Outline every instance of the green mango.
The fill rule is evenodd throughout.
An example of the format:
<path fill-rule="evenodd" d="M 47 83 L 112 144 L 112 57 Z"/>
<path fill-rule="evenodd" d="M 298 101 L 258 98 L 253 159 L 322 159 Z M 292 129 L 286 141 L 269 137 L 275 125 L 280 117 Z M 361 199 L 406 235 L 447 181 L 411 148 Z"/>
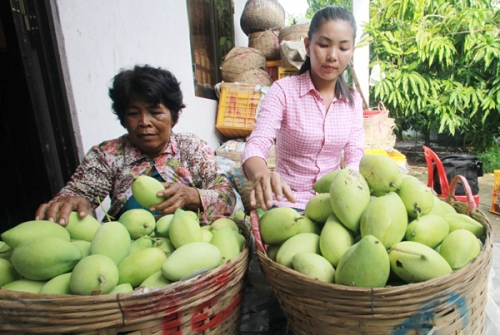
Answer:
<path fill-rule="evenodd" d="M 353 244 L 353 237 L 351 232 L 332 214 L 327 220 L 320 234 L 320 248 L 322 256 L 330 262 L 333 266 L 337 266 L 341 257 Z"/>
<path fill-rule="evenodd" d="M 6 284 L 1 287 L 3 290 L 18 291 L 38 294 L 43 287 L 45 285 L 46 281 L 38 281 L 26 279 L 19 279 Z"/>
<path fill-rule="evenodd" d="M 324 175 L 317 180 L 313 185 L 313 190 L 318 193 L 329 193 L 330 191 L 331 184 L 336 175 L 340 170 L 334 170 Z"/>
<path fill-rule="evenodd" d="M 137 239 L 132 241 L 131 244 L 130 248 L 129 255 L 131 255 L 141 250 L 142 250 L 153 247 L 154 243 L 154 239 L 148 236 L 142 236 Z"/>
<path fill-rule="evenodd" d="M 114 260 L 108 256 L 101 254 L 93 254 L 82 259 L 73 269 L 70 279 L 70 289 L 73 294 L 82 295 L 108 294 L 116 287 L 119 277 L 119 272 Z"/>
<path fill-rule="evenodd" d="M 155 236 L 158 237 L 169 237 L 169 235 L 168 231 L 172 220 L 174 216 L 174 214 L 168 214 L 163 216 L 156 221 L 155 230 Z"/>
<path fill-rule="evenodd" d="M 421 181 L 415 177 L 408 175 L 404 177 L 399 189 L 397 192 L 404 204 L 410 218 L 416 218 L 421 215 L 425 215 L 430 213 L 434 205 L 434 195 L 429 187 Z"/>
<path fill-rule="evenodd" d="M 211 230 L 205 229 L 203 229 L 201 230 L 202 234 L 202 242 L 205 242 L 210 243 L 210 242 L 213 237 L 213 232 L 212 234 Z"/>
<path fill-rule="evenodd" d="M 365 179 L 360 172 L 347 168 L 339 171 L 331 185 L 330 194 L 331 206 L 334 214 L 340 221 L 343 224 L 352 231 L 358 231 L 361 217 L 363 212 L 370 202 L 370 189 Z"/>
<path fill-rule="evenodd" d="M 246 244 L 246 239 L 241 233 L 233 231 L 234 236 L 235 236 L 238 243 L 240 252 L 241 252 Z"/>
<path fill-rule="evenodd" d="M 82 258 L 87 256 L 90 255 L 91 242 L 86 241 L 82 240 L 74 240 L 70 242 L 75 245 L 79 248 L 82 253 Z"/>
<path fill-rule="evenodd" d="M 153 248 L 158 248 L 163 251 L 166 255 L 168 257 L 175 249 L 169 238 L 163 237 L 157 237 L 153 239 Z"/>
<path fill-rule="evenodd" d="M 179 208 L 180 209 L 176 209 L 175 213 L 169 228 L 169 232 L 170 240 L 176 249 L 188 243 L 193 242 L 202 242 L 202 235 L 199 220 L 188 213 L 190 211 L 185 211 Z"/>
<path fill-rule="evenodd" d="M 192 242 L 187 244 L 186 244 L 177 249 L 166 259 L 161 268 L 162 274 L 169 280 L 174 281 L 178 281 L 185 278 L 190 278 L 200 274 L 205 271 L 213 269 L 220 266 L 221 254 L 218 248 L 214 245 L 204 242 Z"/>
<path fill-rule="evenodd" d="M 76 240 L 82 240 L 90 242 L 101 225 L 101 223 L 91 215 L 88 215 L 84 218 L 79 218 L 78 213 L 74 211 L 70 213 L 68 224 L 64 227 L 68 232 L 71 239 Z"/>
<path fill-rule="evenodd" d="M 279 249 L 276 258 L 276 262 L 280 264 L 289 268 L 292 268 L 292 261 L 294 255 L 300 252 L 310 252 L 314 253 L 319 254 L 321 253 L 319 245 L 319 241 L 320 237 L 316 234 L 312 233 L 302 233 L 291 237 L 284 242 Z"/>
<path fill-rule="evenodd" d="M 65 273 L 57 276 L 47 281 L 40 291 L 39 294 L 72 294 L 70 287 L 70 282 L 71 272 Z"/>
<path fill-rule="evenodd" d="M 164 201 L 166 198 L 156 196 L 158 192 L 165 190 L 165 189 L 161 182 L 156 179 L 152 177 L 147 175 L 143 175 L 137 176 L 133 175 L 134 179 L 131 186 L 132 193 L 134 197 L 140 205 L 148 209 Z"/>
<path fill-rule="evenodd" d="M 128 283 L 118 284 L 111 292 L 107 293 L 110 294 L 114 294 L 125 293 L 129 293 L 134 291 L 133 286 Z"/>
<path fill-rule="evenodd" d="M 129 283 L 134 287 L 138 286 L 148 277 L 152 274 L 160 270 L 163 263 L 167 258 L 166 254 L 159 248 L 147 248 L 130 255 L 123 259 L 118 266 L 119 276 L 118 284 Z"/>
<path fill-rule="evenodd" d="M 221 265 L 226 263 L 238 256 L 240 252 L 240 245 L 233 232 L 235 232 L 231 226 L 227 226 L 218 230 L 214 230 L 213 236 L 209 244 L 215 245 L 219 250 L 221 254 L 221 258 L 220 263 Z"/>
<path fill-rule="evenodd" d="M 300 214 L 292 208 L 286 207 L 275 207 L 265 212 L 259 220 L 259 228 L 262 241 L 266 244 L 281 244 L 289 238 L 297 234 L 300 226 L 300 220 L 299 222 Z"/>
<path fill-rule="evenodd" d="M 243 220 L 245 220 L 246 216 L 245 212 L 239 211 L 237 211 L 233 213 L 233 217 L 236 219 Z"/>
<path fill-rule="evenodd" d="M 167 285 L 168 285 L 172 283 L 168 279 L 164 277 L 161 270 L 152 274 L 141 283 L 140 286 L 141 287 L 149 288 L 166 286 Z"/>
<path fill-rule="evenodd" d="M 385 195 L 379 197 L 369 203 L 362 215 L 360 222 L 360 228 L 361 236 L 371 235 L 375 237 L 388 249 L 403 239 L 407 230 L 408 222 L 408 215 L 404 204 L 399 196 L 394 192 L 390 192 Z"/>
<path fill-rule="evenodd" d="M 433 214 L 438 215 L 444 218 L 446 214 L 452 213 L 456 213 L 455 209 L 451 205 L 435 196 L 434 197 L 434 204 L 432 209 L 430 213 L 428 214 Z"/>
<path fill-rule="evenodd" d="M 307 203 L 305 209 L 305 215 L 312 220 L 321 224 L 325 223 L 327 219 L 333 212 L 330 199 L 330 192 L 326 193 L 320 193 L 313 196 Z"/>
<path fill-rule="evenodd" d="M 392 191 L 380 191 L 371 189 L 370 193 L 371 197 L 370 196 L 371 200 L 375 200 L 373 199 L 379 197 L 386 195 L 391 192 L 394 192 Z"/>
<path fill-rule="evenodd" d="M 311 278 L 319 280 L 324 282 L 333 283 L 335 279 L 335 270 L 333 266 L 327 259 L 322 256 L 315 253 L 305 252 L 299 252 L 293 256 L 292 263 L 293 269 Z"/>
<path fill-rule="evenodd" d="M 433 214 L 426 214 L 428 215 L 423 215 L 409 223 L 405 235 L 407 241 L 412 241 L 421 243 L 433 248 L 437 247 L 449 233 L 449 227 L 447 221 L 441 216 Z"/>
<path fill-rule="evenodd" d="M 458 229 L 464 229 L 469 231 L 473 233 L 476 237 L 480 238 L 480 237 L 484 236 L 485 230 L 484 226 L 480 223 L 467 215 L 459 213 L 450 213 L 445 215 L 445 219 L 449 226 L 450 232 L 454 231 Z"/>
<path fill-rule="evenodd" d="M 215 231 L 224 228 L 228 226 L 235 231 L 239 232 L 239 228 L 236 223 L 232 219 L 228 218 L 219 218 L 211 223 L 212 231 Z"/>
<path fill-rule="evenodd" d="M 392 271 L 401 279 L 407 283 L 421 282 L 440 277 L 451 273 L 452 269 L 448 263 L 438 252 L 426 245 L 417 242 L 409 241 L 402 241 L 392 247 L 389 252 L 389 258 Z"/>
<path fill-rule="evenodd" d="M 154 232 L 156 224 L 156 220 L 152 213 L 147 210 L 138 208 L 125 211 L 120 217 L 118 221 L 124 225 L 127 229 L 129 233 L 132 240 L 134 240 L 143 236 L 147 236 Z"/>
<path fill-rule="evenodd" d="M 297 234 L 304 233 L 314 233 L 318 235 L 320 235 L 322 229 L 320 225 L 309 218 L 309 217 L 305 216 L 301 216 L 299 219 L 300 223 L 299 224 L 299 228 L 297 232 Z"/>
<path fill-rule="evenodd" d="M 56 276 L 72 270 L 75 266 L 83 257 L 82 253 L 76 245 L 63 239 L 56 237 L 39 237 L 41 238 L 29 240 L 20 244 L 12 253 L 11 261 L 14 267 L 24 278 L 34 280 L 48 280 Z"/>
<path fill-rule="evenodd" d="M 4 259 L 0 259 L 0 287 L 10 282 L 21 279 L 21 276 L 10 262 Z"/>
<path fill-rule="evenodd" d="M 359 170 L 372 190 L 378 192 L 393 192 L 398 190 L 402 182 L 403 176 L 401 170 L 396 162 L 387 156 L 375 154 L 365 154 L 362 158 L 359 165 Z"/>
<path fill-rule="evenodd" d="M 126 227 L 121 223 L 117 221 L 104 222 L 96 233 L 91 243 L 91 255 L 101 254 L 109 257 L 118 265 L 125 257 L 129 255 L 131 244 L 131 240 L 130 235 Z"/>
<path fill-rule="evenodd" d="M 371 235 L 367 235 L 362 237 L 360 241 L 352 246 L 342 256 L 335 271 L 335 281 L 337 284 L 369 288 L 384 287 L 388 281 L 390 270 L 390 263 L 386 248 L 377 238 Z"/>
<path fill-rule="evenodd" d="M 472 261 L 476 257 L 478 256 L 481 250 L 481 246 L 479 241 L 473 233 L 464 229 L 459 229 L 451 232 L 445 238 L 441 244 L 439 252 L 442 257 L 447 261 L 453 270 L 461 269 Z"/>
<path fill-rule="evenodd" d="M 8 244 L 4 243 L 4 245 L 0 247 L 0 259 L 8 260 L 10 263 L 11 255 L 14 249 L 9 246 Z"/>
<path fill-rule="evenodd" d="M 276 262 L 276 257 L 280 247 L 282 246 L 280 245 L 268 245 L 266 251 L 266 255 L 272 260 Z"/>
<path fill-rule="evenodd" d="M 195 220 L 201 226 L 200 218 L 200 214 L 196 212 L 189 210 L 185 210 L 185 214 L 193 220 Z"/>
<path fill-rule="evenodd" d="M 65 228 L 57 223 L 45 220 L 33 220 L 24 222 L 6 231 L 0 235 L 2 240 L 9 246 L 12 248 L 16 248 L 20 244 L 25 241 L 46 236 L 57 237 L 70 242 L 70 234 Z"/>

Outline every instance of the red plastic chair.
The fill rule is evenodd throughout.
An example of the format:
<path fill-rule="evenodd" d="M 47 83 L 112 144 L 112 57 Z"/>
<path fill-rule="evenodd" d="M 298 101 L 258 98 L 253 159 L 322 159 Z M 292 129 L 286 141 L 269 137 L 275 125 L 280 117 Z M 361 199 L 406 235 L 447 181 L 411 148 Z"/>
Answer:
<path fill-rule="evenodd" d="M 441 190 L 441 194 L 437 194 L 438 197 L 444 199 L 448 199 L 450 189 L 450 185 L 443 165 L 440 159 L 435 152 L 426 146 L 423 146 L 424 152 L 424 157 L 425 157 L 428 169 L 428 182 L 427 186 L 434 189 L 434 169 L 433 162 L 437 169 L 440 185 Z M 468 199 L 467 195 L 454 195 L 454 198 L 458 201 L 468 203 Z M 474 194 L 476 195 L 472 195 L 476 207 L 479 207 L 479 194 Z M 467 179 L 462 177 L 462 183 L 466 185 L 470 189 Z"/>

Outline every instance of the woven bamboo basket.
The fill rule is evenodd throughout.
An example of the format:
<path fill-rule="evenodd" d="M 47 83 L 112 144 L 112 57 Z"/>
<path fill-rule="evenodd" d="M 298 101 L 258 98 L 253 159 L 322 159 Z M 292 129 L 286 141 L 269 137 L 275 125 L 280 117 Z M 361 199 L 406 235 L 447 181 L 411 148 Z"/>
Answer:
<path fill-rule="evenodd" d="M 238 46 L 231 49 L 226 56 L 224 61 L 221 66 L 221 73 L 223 81 L 228 82 L 235 82 L 236 77 L 248 70 L 257 69 L 261 69 L 267 71 L 267 65 L 265 57 L 260 50 L 254 48 Z"/>
<path fill-rule="evenodd" d="M 281 4 L 276 0 L 248 0 L 246 3 L 240 18 L 240 25 L 243 31 L 248 37 L 251 33 L 273 29 L 279 29 L 285 26 L 285 12 Z"/>
<path fill-rule="evenodd" d="M 124 334 L 149 335 L 225 334 L 230 335 L 238 333 L 242 295 L 244 291 L 244 282 L 249 260 L 250 236 L 250 229 L 244 221 L 235 219 L 247 241 L 247 245 L 237 257 L 224 265 L 193 278 L 150 290 L 140 289 L 135 292 L 92 296 L 34 294 L 23 292 L 0 290 L 0 334 L 57 334 L 78 333 L 108 335 Z"/>
<path fill-rule="evenodd" d="M 396 141 L 396 137 L 393 131 L 395 127 L 395 118 L 388 118 L 389 111 L 385 107 L 382 101 L 379 101 L 377 110 L 365 110 L 364 113 L 363 126 L 365 130 L 365 149 L 385 149 L 394 147 Z"/>
<path fill-rule="evenodd" d="M 237 76 L 234 80 L 239 83 L 245 83 L 249 85 L 253 85 L 270 86 L 273 82 L 272 78 L 267 71 L 260 69 L 252 69 L 244 72 Z"/>
<path fill-rule="evenodd" d="M 471 191 L 469 203 L 456 202 L 450 195 L 447 201 L 453 205 L 458 212 L 467 213 L 484 226 L 486 232 L 482 251 L 470 264 L 450 274 L 424 282 L 391 287 L 369 289 L 326 283 L 315 280 L 277 263 L 268 258 L 265 252 L 266 246 L 262 243 L 258 227 L 258 217 L 255 211 L 251 212 L 252 229 L 257 249 L 257 255 L 264 275 L 272 287 L 295 335 L 340 334 L 344 335 L 375 334 L 435 335 L 439 334 L 446 335 L 452 334 L 475 335 L 484 334 L 485 307 L 487 296 L 487 281 L 492 261 L 492 228 L 487 218 L 475 206 Z M 453 194 L 457 180 L 453 179 L 451 187 Z M 460 180 L 465 186 L 466 181 Z"/>
<path fill-rule="evenodd" d="M 247 46 L 260 50 L 264 55 L 267 60 L 279 60 L 280 58 L 279 29 L 271 29 L 269 30 L 256 32 L 249 34 L 249 45 Z"/>

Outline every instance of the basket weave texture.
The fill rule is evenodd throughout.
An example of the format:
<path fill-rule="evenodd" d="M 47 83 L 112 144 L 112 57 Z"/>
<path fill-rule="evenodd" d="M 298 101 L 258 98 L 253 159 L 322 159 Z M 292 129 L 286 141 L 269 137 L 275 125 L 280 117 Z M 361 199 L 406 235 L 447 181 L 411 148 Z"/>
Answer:
<path fill-rule="evenodd" d="M 265 255 L 265 247 L 262 243 L 258 229 L 258 218 L 255 212 L 251 212 L 252 228 L 257 248 L 257 255 L 264 275 L 272 287 L 295 335 L 340 334 L 346 335 L 355 334 L 441 334 L 445 335 L 452 334 L 477 335 L 484 334 L 485 309 L 487 296 L 487 280 L 492 261 L 492 228 L 487 218 L 478 209 L 473 209 L 469 215 L 486 228 L 486 235 L 482 251 L 470 264 L 450 274 L 424 282 L 391 287 L 368 289 L 321 282 L 308 277 L 273 261 Z M 467 204 L 451 200 L 457 212 L 464 213 L 468 211 Z"/>
<path fill-rule="evenodd" d="M 242 73 L 235 78 L 235 82 L 256 86 L 254 85 L 269 86 L 274 82 L 268 72 L 259 68 L 260 69 L 256 69 L 248 70 Z"/>
<path fill-rule="evenodd" d="M 138 335 L 169 334 L 181 335 L 194 334 L 237 334 L 245 277 L 249 261 L 250 231 L 246 223 L 241 220 L 236 220 L 248 244 L 237 257 L 224 265 L 193 278 L 150 290 L 139 289 L 134 292 L 93 296 L 35 294 L 23 292 L 0 290 L 0 334 L 48 333 L 52 334 L 77 333 L 111 335 L 126 333 Z"/>
<path fill-rule="evenodd" d="M 236 77 L 248 70 L 257 69 L 267 70 L 266 58 L 260 50 L 254 48 L 238 46 L 231 49 L 226 56 L 221 68 L 221 73 L 223 81 L 228 82 L 235 82 Z"/>
<path fill-rule="evenodd" d="M 394 147 L 396 141 L 396 137 L 393 131 L 395 127 L 395 118 L 388 118 L 389 111 L 385 109 L 384 103 L 379 102 L 378 106 L 378 110 L 365 110 L 364 113 L 363 126 L 365 130 L 365 149 L 385 149 Z"/>
<path fill-rule="evenodd" d="M 276 0 L 248 0 L 246 3 L 240 18 L 240 25 L 244 33 L 248 36 L 252 33 L 272 29 L 279 29 L 285 26 L 285 11 L 281 4 Z"/>
<path fill-rule="evenodd" d="M 247 46 L 257 49 L 261 51 L 267 60 L 279 60 L 280 58 L 279 29 L 270 29 L 270 30 L 251 33 L 249 36 L 249 45 Z"/>

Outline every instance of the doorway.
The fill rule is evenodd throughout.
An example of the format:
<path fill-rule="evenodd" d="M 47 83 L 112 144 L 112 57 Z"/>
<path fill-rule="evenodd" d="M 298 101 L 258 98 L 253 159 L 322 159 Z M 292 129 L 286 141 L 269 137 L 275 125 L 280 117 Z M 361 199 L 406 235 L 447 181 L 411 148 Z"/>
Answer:
<path fill-rule="evenodd" d="M 59 53 L 57 48 L 51 12 L 51 0 L 34 1 L 18 0 L 0 0 L 0 163 L 0 234 L 22 222 L 34 219 L 35 212 L 39 205 L 51 199 L 69 179 L 79 162 L 78 153 L 61 69 Z"/>

